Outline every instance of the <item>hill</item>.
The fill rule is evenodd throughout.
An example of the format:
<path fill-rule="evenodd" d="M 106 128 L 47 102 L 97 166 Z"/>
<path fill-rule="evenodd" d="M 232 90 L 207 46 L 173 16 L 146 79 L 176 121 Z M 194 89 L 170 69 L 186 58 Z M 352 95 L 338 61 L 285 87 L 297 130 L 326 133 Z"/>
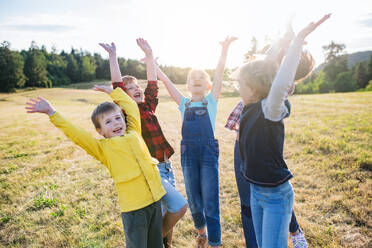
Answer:
<path fill-rule="evenodd" d="M 349 54 L 341 55 L 343 56 L 347 56 L 347 64 L 349 69 L 359 62 L 367 61 L 370 59 L 372 52 L 372 51 L 360 51 L 362 52 L 358 52 Z M 314 69 L 314 73 L 317 73 L 323 69 L 326 65 L 326 63 L 323 63 Z"/>

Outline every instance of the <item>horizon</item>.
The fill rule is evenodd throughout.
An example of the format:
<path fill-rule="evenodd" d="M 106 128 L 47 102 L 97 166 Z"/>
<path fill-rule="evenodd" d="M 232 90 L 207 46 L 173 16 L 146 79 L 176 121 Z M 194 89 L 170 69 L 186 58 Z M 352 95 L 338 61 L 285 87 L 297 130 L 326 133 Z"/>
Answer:
<path fill-rule="evenodd" d="M 133 1 L 110 0 L 105 2 L 84 0 L 76 2 L 69 0 L 51 3 L 45 0 L 29 1 L 22 0 L 6 1 L 0 2 L 0 42 L 9 40 L 12 50 L 27 50 L 33 40 L 40 47 L 44 44 L 49 52 L 55 46 L 58 54 L 63 50 L 70 52 L 71 48 L 100 54 L 104 58 L 108 57 L 105 51 L 98 46 L 99 42 L 109 43 L 113 40 L 117 46 L 118 57 L 140 60 L 143 56 L 142 51 L 137 47 L 135 39 L 141 37 L 148 40 L 153 49 L 155 57 L 159 57 L 159 64 L 180 67 L 198 67 L 206 69 L 215 68 L 221 50 L 219 43 L 227 35 L 233 35 L 239 38 L 230 48 L 226 68 L 234 68 L 243 62 L 245 53 L 251 48 L 251 40 L 254 35 L 258 41 L 258 47 L 262 48 L 268 37 L 274 41 L 283 30 L 286 20 L 295 13 L 293 27 L 296 32 L 311 21 L 315 21 L 325 13 L 332 13 L 332 17 L 307 39 L 308 45 L 304 47 L 313 55 L 318 67 L 324 60 L 322 46 L 329 44 L 332 40 L 346 45 L 345 53 L 363 52 L 372 50 L 372 11 L 372 5 L 368 6 L 361 0 L 356 0 L 352 6 L 345 1 L 313 1 L 311 5 L 304 5 L 299 1 L 284 0 L 279 3 L 266 0 L 259 2 L 235 0 L 229 1 L 204 1 L 199 3 L 195 0 L 174 2 L 170 0 L 155 2 L 149 0 Z"/>

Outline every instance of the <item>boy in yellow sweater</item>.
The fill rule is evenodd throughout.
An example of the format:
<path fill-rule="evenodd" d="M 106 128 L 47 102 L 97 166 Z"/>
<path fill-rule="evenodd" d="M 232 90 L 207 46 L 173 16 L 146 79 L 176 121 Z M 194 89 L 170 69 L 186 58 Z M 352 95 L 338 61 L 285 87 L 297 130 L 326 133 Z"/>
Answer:
<path fill-rule="evenodd" d="M 88 132 L 72 124 L 53 108 L 49 102 L 41 97 L 28 101 L 26 108 L 28 113 L 44 113 L 49 115 L 51 122 L 76 144 L 81 147 L 107 167 L 114 181 L 118 196 L 118 200 L 122 215 L 127 248 L 144 248 L 151 247 L 162 248 L 162 217 L 160 200 L 165 193 L 157 167 L 157 161 L 152 158 L 141 135 L 141 123 L 139 110 L 137 104 L 120 88 L 113 89 L 108 86 L 99 86 L 95 85 L 94 90 L 107 93 L 120 107 L 111 102 L 102 103 L 95 108 L 91 117 L 98 133 L 106 139 L 96 139 Z M 122 114 L 121 108 L 125 111 L 126 117 Z"/>

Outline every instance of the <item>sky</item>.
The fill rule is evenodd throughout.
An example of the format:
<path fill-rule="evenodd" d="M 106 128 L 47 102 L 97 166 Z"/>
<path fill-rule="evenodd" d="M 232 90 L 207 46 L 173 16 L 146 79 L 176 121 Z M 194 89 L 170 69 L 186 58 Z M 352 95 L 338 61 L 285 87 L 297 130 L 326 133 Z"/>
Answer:
<path fill-rule="evenodd" d="M 333 16 L 307 37 L 305 49 L 309 50 L 318 65 L 324 61 L 322 46 L 327 45 L 332 41 L 345 44 L 347 53 L 372 50 L 372 0 L 314 0 L 310 1 L 274 0 L 230 0 L 226 1 L 212 0 L 66 0 L 0 0 L 0 41 L 9 41 L 13 50 L 29 49 L 32 40 L 40 46 L 44 44 L 49 52 L 54 45 L 59 53 L 62 49 L 70 52 L 72 47 L 93 53 L 97 52 L 107 59 L 107 53 L 97 44 L 101 42 L 108 43 L 115 42 L 118 56 L 126 58 L 139 59 L 143 57 L 142 51 L 136 46 L 135 38 L 142 37 L 148 41 L 160 64 L 184 67 L 214 68 L 217 64 L 221 49 L 220 43 L 228 34 L 240 38 L 231 44 L 226 65 L 230 68 L 236 67 L 243 62 L 244 55 L 252 46 L 251 42 L 253 35 L 257 38 L 259 48 L 264 46 L 268 39 L 275 40 L 284 30 L 286 21 L 294 14 L 293 25 L 295 33 L 312 21 L 316 21 L 326 14 L 331 12 Z"/>

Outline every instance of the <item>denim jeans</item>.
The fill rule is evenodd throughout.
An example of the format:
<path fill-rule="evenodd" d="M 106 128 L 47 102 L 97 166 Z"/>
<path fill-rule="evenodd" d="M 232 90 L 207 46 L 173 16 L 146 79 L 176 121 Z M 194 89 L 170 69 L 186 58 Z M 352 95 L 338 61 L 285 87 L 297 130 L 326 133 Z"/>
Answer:
<path fill-rule="evenodd" d="M 289 224 L 291 219 L 294 196 L 292 186 L 288 180 L 287 182 L 275 187 L 262 187 L 251 183 L 251 209 L 253 218 L 253 222 L 257 240 L 259 247 L 268 248 L 288 248 L 288 234 Z"/>
<path fill-rule="evenodd" d="M 195 228 L 200 229 L 207 225 L 209 244 L 216 246 L 221 244 L 221 231 L 219 211 L 219 185 L 217 156 L 215 150 L 216 145 L 212 144 L 205 145 L 201 144 L 181 142 L 182 153 L 181 158 L 185 185 L 189 206 L 194 222 Z"/>
<path fill-rule="evenodd" d="M 196 229 L 202 229 L 206 224 L 208 233 L 208 243 L 213 246 L 217 246 L 221 244 L 221 231 L 219 205 L 219 189 L 218 160 L 219 154 L 218 141 L 214 139 L 214 135 L 207 109 L 206 107 L 196 107 L 190 108 L 186 107 L 182 128 L 181 155 L 181 162 L 188 202 L 194 223 Z"/>
<path fill-rule="evenodd" d="M 175 179 L 172 168 L 170 162 L 163 162 L 158 164 L 158 167 L 161 178 L 161 181 L 163 186 L 166 191 L 166 193 L 161 200 L 162 214 L 164 215 L 167 211 L 171 213 L 175 213 L 177 212 L 187 204 L 186 200 L 185 199 L 180 192 L 179 193 L 175 187 Z"/>
<path fill-rule="evenodd" d="M 239 147 L 239 142 L 240 141 L 236 140 L 234 150 L 234 163 L 235 175 L 241 206 L 241 218 L 246 245 L 247 248 L 256 248 L 258 247 L 256 239 L 255 234 L 252 217 L 250 205 L 250 183 L 244 177 L 241 170 L 242 161 L 241 159 Z"/>

